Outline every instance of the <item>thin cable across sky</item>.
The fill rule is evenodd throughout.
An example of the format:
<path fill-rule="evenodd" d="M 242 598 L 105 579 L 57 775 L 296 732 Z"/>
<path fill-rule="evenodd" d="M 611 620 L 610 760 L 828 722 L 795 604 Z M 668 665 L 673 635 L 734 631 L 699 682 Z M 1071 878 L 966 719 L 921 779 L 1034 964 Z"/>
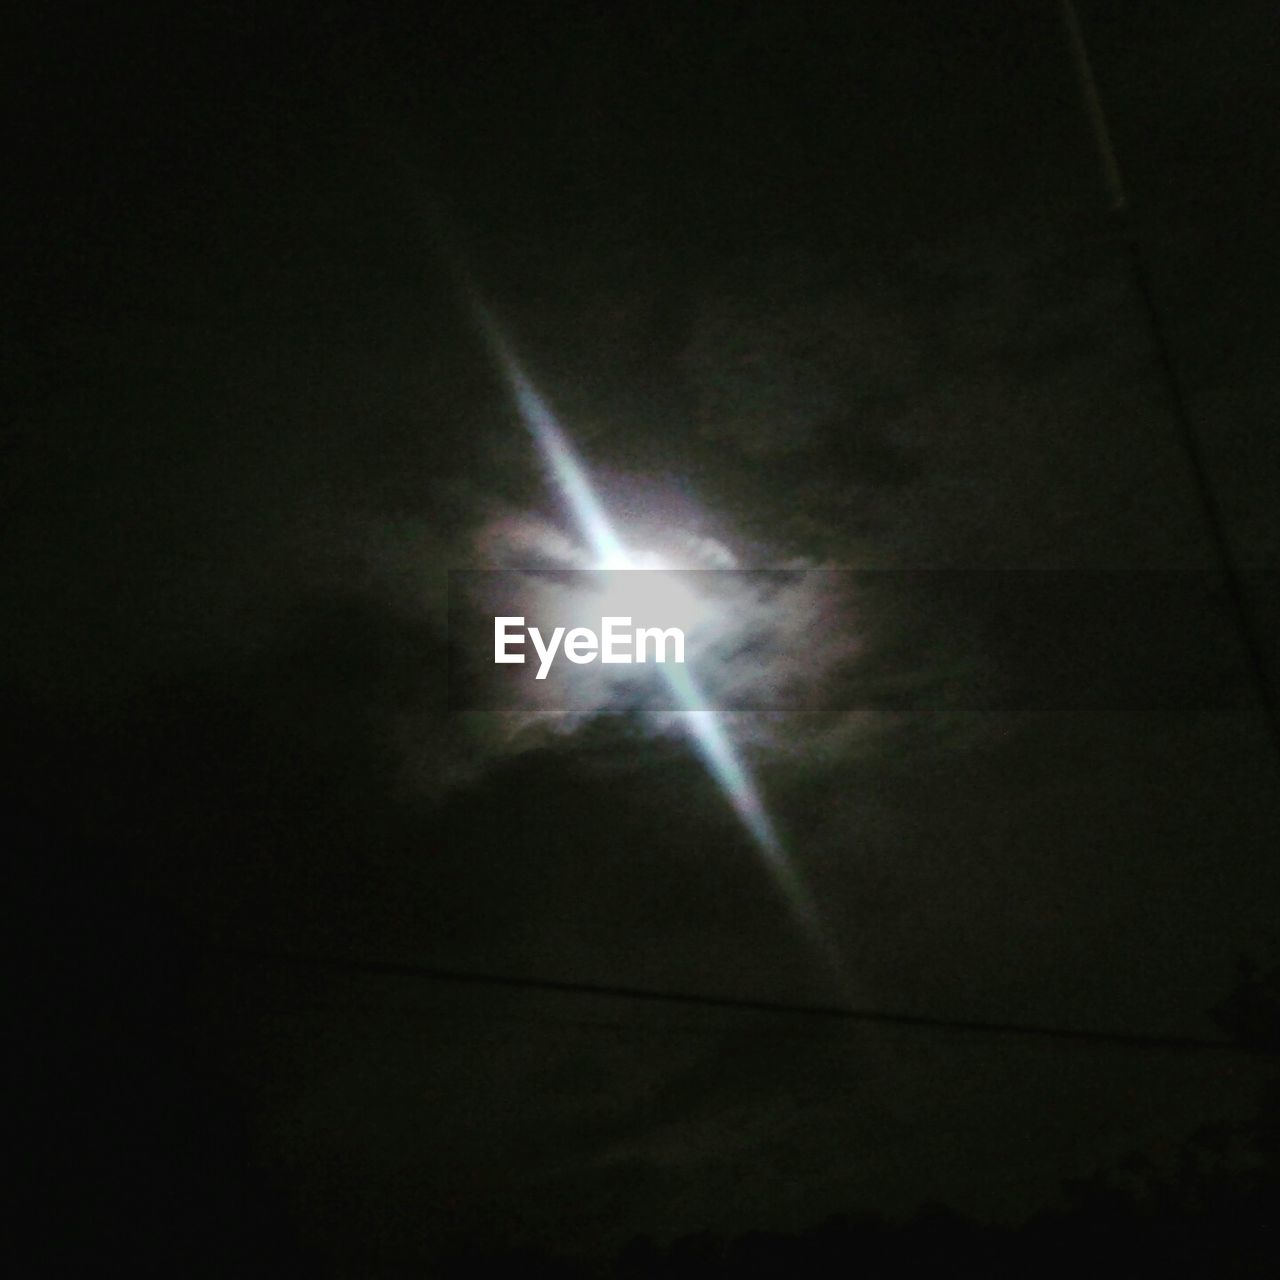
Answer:
<path fill-rule="evenodd" d="M 337 956 L 280 950 L 221 947 L 208 949 L 209 953 L 227 959 L 286 965 L 485 988 L 534 991 L 640 1003 L 789 1016 L 827 1021 L 879 1025 L 922 1030 L 1065 1041 L 1136 1049 L 1224 1053 L 1252 1056 L 1274 1052 L 1232 1040 L 1188 1035 L 1175 1035 L 923 1014 L 831 1004 L 802 1003 L 623 985 L 452 969 L 411 962 Z"/>

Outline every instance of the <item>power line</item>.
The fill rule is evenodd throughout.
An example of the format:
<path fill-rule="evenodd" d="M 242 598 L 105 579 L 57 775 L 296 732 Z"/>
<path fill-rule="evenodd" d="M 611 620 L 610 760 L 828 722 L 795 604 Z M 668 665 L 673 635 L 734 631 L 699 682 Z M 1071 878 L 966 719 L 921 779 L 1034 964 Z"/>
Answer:
<path fill-rule="evenodd" d="M 1234 614 L 1277 761 L 1280 761 L 1280 699 L 1269 675 L 1264 635 L 1248 594 L 1227 527 L 1226 516 L 1209 477 L 1205 453 L 1187 405 L 1187 399 L 1157 303 L 1150 272 L 1144 257 L 1131 213 L 1131 206 L 1074 0 L 1060 0 L 1083 104 L 1088 116 L 1105 185 L 1111 198 L 1112 212 L 1121 232 L 1134 290 L 1147 327 L 1178 442 L 1186 458 L 1213 551 Z"/>
<path fill-rule="evenodd" d="M 632 986 L 462 970 L 407 962 L 281 950 L 217 947 L 207 951 L 225 958 L 486 988 L 545 992 L 671 1006 L 691 1007 L 937 1031 L 1060 1040 L 1150 1050 L 1204 1051 L 1249 1054 L 1257 1052 L 1233 1041 L 1190 1036 L 1158 1035 L 1101 1029 L 1067 1027 L 1007 1021 L 955 1018 L 862 1008 L 833 1004 L 808 1004 Z"/>

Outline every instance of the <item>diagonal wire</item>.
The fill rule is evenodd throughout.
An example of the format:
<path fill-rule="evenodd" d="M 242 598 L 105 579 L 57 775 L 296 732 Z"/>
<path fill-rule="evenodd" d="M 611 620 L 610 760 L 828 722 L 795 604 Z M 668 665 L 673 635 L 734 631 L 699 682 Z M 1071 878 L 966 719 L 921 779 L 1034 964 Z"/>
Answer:
<path fill-rule="evenodd" d="M 1060 0 L 1075 73 L 1111 204 L 1125 247 L 1133 288 L 1145 320 L 1177 440 L 1185 456 L 1208 535 L 1234 615 L 1278 764 L 1280 760 L 1280 700 L 1269 672 L 1263 630 L 1245 586 L 1228 530 L 1225 512 L 1210 479 L 1205 452 L 1187 404 L 1187 398 L 1155 296 L 1151 275 L 1138 237 L 1125 184 L 1074 0 Z"/>
<path fill-rule="evenodd" d="M 1181 1035 L 1165 1035 L 1105 1029 L 927 1015 L 823 1003 L 800 1003 L 684 991 L 456 969 L 402 961 L 332 955 L 300 951 L 219 946 L 206 949 L 206 954 L 229 959 L 485 988 L 545 992 L 647 1004 L 723 1010 L 935 1031 L 1068 1041 L 1134 1049 L 1220 1052 L 1254 1055 L 1260 1051 L 1231 1040 Z"/>

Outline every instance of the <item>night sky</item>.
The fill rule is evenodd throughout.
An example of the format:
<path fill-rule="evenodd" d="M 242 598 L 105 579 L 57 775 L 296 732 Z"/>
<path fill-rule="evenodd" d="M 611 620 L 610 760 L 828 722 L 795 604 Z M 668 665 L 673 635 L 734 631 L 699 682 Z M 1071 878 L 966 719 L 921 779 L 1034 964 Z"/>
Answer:
<path fill-rule="evenodd" d="M 1280 208 L 1280 23 L 1264 0 L 1078 5 L 1132 208 L 1122 221 L 1110 203 L 1057 3 L 271 5 L 36 7 L 13 24 L 4 366 L 13 404 L 4 446 L 6 839 L 25 1076 L 14 1114 L 32 1129 L 29 1233 L 51 1266 L 88 1274 L 106 1256 L 242 1276 L 248 1259 L 307 1257 L 315 1275 L 411 1274 L 462 1241 L 535 1246 L 574 1258 L 608 1258 L 634 1237 L 804 1229 L 839 1211 L 904 1216 L 933 1201 L 980 1220 L 1015 1222 L 1060 1200 L 1062 1185 L 1141 1151 L 1158 1166 L 1198 1127 L 1247 1124 L 1273 1062 L 1159 1043 L 1223 1038 L 1210 1013 L 1231 991 L 1240 957 L 1280 951 L 1280 756 L 1227 588 L 1236 573 L 1265 678 L 1276 681 L 1280 331 L 1273 210 Z M 764 703 L 730 722 L 840 959 L 823 958 L 684 736 L 602 696 L 559 722 L 536 705 L 458 707 L 451 693 L 450 571 L 575 564 L 582 545 L 465 303 L 481 297 L 583 458 L 618 527 L 696 568 L 786 569 L 731 680 Z M 903 1014 L 917 1026 L 442 979 L 439 971 Z M 1163 351 L 1204 457 L 1199 478 L 1183 444 Z M 1113 1043 L 1019 1033 L 1020 1026 L 1115 1033 Z M 1145 267 L 1156 326 L 1134 277 Z"/>

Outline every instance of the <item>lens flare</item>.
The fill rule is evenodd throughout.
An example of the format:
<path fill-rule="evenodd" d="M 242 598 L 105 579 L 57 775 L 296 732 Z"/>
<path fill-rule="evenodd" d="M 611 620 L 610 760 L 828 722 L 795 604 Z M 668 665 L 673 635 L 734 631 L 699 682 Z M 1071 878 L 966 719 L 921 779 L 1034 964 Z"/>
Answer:
<path fill-rule="evenodd" d="M 728 800 L 794 912 L 815 936 L 822 934 L 815 907 L 785 851 L 756 786 L 718 714 L 686 665 L 664 664 L 660 667 L 683 717 L 683 721 L 697 754 Z M 566 433 L 514 358 L 490 317 L 477 307 L 480 323 L 513 396 L 514 402 L 571 514 L 596 559 L 596 568 L 606 570 L 642 570 L 615 532 Z"/>

